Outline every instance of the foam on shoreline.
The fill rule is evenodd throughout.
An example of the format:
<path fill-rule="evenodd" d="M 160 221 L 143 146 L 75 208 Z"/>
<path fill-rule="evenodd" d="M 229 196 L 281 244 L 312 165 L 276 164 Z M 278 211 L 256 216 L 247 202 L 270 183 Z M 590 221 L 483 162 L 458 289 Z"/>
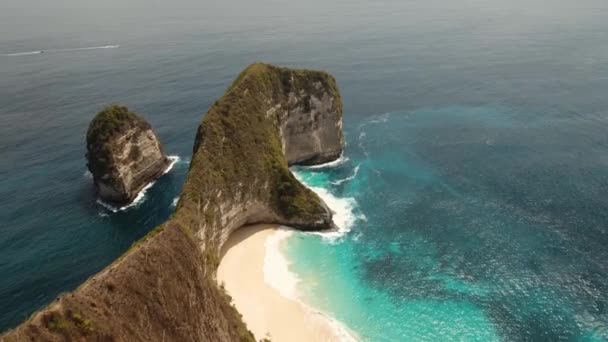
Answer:
<path fill-rule="evenodd" d="M 327 232 L 296 232 L 286 227 L 267 227 L 263 228 L 247 227 L 240 229 L 254 229 L 254 233 L 235 232 L 240 238 L 230 236 L 238 242 L 229 243 L 234 254 L 230 256 L 228 261 L 223 258 L 218 271 L 218 279 L 228 282 L 226 289 L 234 291 L 230 293 L 248 325 L 252 328 L 257 338 L 264 338 L 263 333 L 285 334 L 284 328 L 291 329 L 291 339 L 298 334 L 298 341 L 358 341 L 356 335 L 343 324 L 329 315 L 305 303 L 298 290 L 298 286 L 301 281 L 298 275 L 290 270 L 291 261 L 283 254 L 283 247 L 288 238 L 296 234 L 312 234 L 320 236 L 326 243 L 335 243 L 349 232 L 356 221 L 365 218 L 362 214 L 356 213 L 357 204 L 355 198 L 340 198 L 329 191 L 330 184 L 306 184 L 307 172 L 316 172 L 311 170 L 337 167 L 348 161 L 347 157 L 342 156 L 338 159 L 326 164 L 292 170 L 297 179 L 314 191 L 328 206 L 334 212 L 333 219 L 337 229 Z M 250 267 L 256 267 L 254 251 L 263 246 L 262 255 L 262 283 L 282 299 L 282 301 L 271 295 L 259 293 L 252 297 L 254 280 L 250 279 L 257 272 L 249 267 L 247 272 L 242 267 L 244 262 L 248 262 Z M 353 179 L 357 176 L 359 168 L 357 165 L 352 175 L 341 181 L 340 184 Z M 277 321 L 281 321 L 288 327 L 276 327 Z M 270 336 L 271 339 L 279 338 L 283 336 Z M 277 310 L 285 310 L 277 314 Z M 292 303 L 286 304 L 285 299 Z M 238 255 L 238 261 L 233 259 Z"/>
<path fill-rule="evenodd" d="M 121 207 L 117 207 L 103 201 L 104 200 L 99 199 L 98 198 L 96 202 L 109 211 L 115 213 L 129 209 L 135 207 L 144 202 L 147 190 L 151 188 L 156 182 L 156 180 L 149 183 L 139 191 L 137 195 L 132 202 L 126 205 Z M 175 155 L 166 157 L 171 161 L 167 167 L 163 172 L 161 176 L 166 174 L 170 172 L 173 168 L 180 160 L 179 156 Z M 86 172 L 84 176 L 87 176 Z"/>
<path fill-rule="evenodd" d="M 282 252 L 285 240 L 294 234 L 298 234 L 287 228 L 274 225 L 256 225 L 241 228 L 234 232 L 228 240 L 217 273 L 217 281 L 229 294 L 248 327 L 258 340 L 265 338 L 278 341 L 302 342 L 333 341 L 356 341 L 355 334 L 350 332 L 344 325 L 329 315 L 306 304 L 298 294 L 297 285 L 300 280 L 289 268 L 290 262 Z"/>
<path fill-rule="evenodd" d="M 298 300 L 297 291 L 297 286 L 299 279 L 295 274 L 289 271 L 289 266 L 290 262 L 285 257 L 281 251 L 281 243 L 293 234 L 293 232 L 281 226 L 280 228 L 265 240 L 265 249 L 264 266 L 263 270 L 264 276 L 264 281 L 282 295 L 283 297 L 294 300 Z"/>
<path fill-rule="evenodd" d="M 340 198 L 331 193 L 328 189 L 318 186 L 311 186 L 305 182 L 304 177 L 297 171 L 293 172 L 294 176 L 318 195 L 328 206 L 334 213 L 333 220 L 337 228 L 335 230 L 323 232 L 311 232 L 306 234 L 318 235 L 329 242 L 335 242 L 339 239 L 347 235 L 351 230 L 354 223 L 358 220 L 364 220 L 366 219 L 364 215 L 355 213 L 357 203 L 355 199 L 351 197 Z"/>
<path fill-rule="evenodd" d="M 279 227 L 273 234 L 266 238 L 265 245 L 264 270 L 264 281 L 284 297 L 290 299 L 299 303 L 310 315 L 315 316 L 327 322 L 331 327 L 339 341 L 349 342 L 357 341 L 353 333 L 340 322 L 329 315 L 306 304 L 298 293 L 297 286 L 300 281 L 299 277 L 294 273 L 289 270 L 291 262 L 286 258 L 281 250 L 282 243 L 292 235 L 297 233 L 285 227 Z"/>
<path fill-rule="evenodd" d="M 349 161 L 349 158 L 344 156 L 344 154 L 342 154 L 339 158 L 333 161 L 323 164 L 309 166 L 305 166 L 302 168 L 309 169 L 320 169 L 331 168 L 336 167 Z"/>

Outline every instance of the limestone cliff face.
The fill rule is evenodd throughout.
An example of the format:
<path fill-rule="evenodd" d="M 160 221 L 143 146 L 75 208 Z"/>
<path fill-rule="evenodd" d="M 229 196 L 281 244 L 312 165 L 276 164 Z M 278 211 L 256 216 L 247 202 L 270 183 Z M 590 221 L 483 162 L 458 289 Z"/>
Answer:
<path fill-rule="evenodd" d="M 87 165 L 93 176 L 99 196 L 105 201 L 120 205 L 126 204 L 132 201 L 143 187 L 161 175 L 168 166 L 169 161 L 164 152 L 161 144 L 150 126 L 144 119 L 129 111 L 126 107 L 116 106 L 110 106 L 99 113 L 90 124 L 87 134 Z"/>
<path fill-rule="evenodd" d="M 243 71 L 224 95 L 208 111 L 198 129 L 190 168 L 176 211 L 169 221 L 158 227 L 112 265 L 90 279 L 77 290 L 64 296 L 3 337 L 2 341 L 36 340 L 41 341 L 81 340 L 94 341 L 254 341 L 254 337 L 246 328 L 227 296 L 215 285 L 214 276 L 219 260 L 221 247 L 233 231 L 246 224 L 259 223 L 276 223 L 307 230 L 332 229 L 332 213 L 317 195 L 297 181 L 288 168 L 289 164 L 323 162 L 337 158 L 342 152 L 343 140 L 341 130 L 342 105 L 335 81 L 331 76 L 323 72 L 287 69 L 263 64 L 254 64 Z"/>
<path fill-rule="evenodd" d="M 313 94 L 304 89 L 291 90 L 288 95 L 287 108 L 278 107 L 281 134 L 284 153 L 289 164 L 317 164 L 334 160 L 340 156 L 345 145 L 342 129 L 342 103 L 332 84 L 316 81 L 311 84 L 314 88 Z"/>

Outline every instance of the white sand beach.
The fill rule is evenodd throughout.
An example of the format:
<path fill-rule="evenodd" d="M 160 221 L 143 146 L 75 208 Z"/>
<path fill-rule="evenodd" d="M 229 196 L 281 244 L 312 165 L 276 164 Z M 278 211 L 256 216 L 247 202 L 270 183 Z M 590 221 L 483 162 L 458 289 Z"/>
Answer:
<path fill-rule="evenodd" d="M 291 296 L 288 291 L 295 291 L 295 283 L 285 279 L 277 279 L 276 284 L 284 284 L 286 288 L 280 292 L 265 281 L 265 271 L 267 277 L 285 277 L 285 266 L 280 263 L 273 265 L 271 260 L 266 260 L 267 253 L 271 253 L 270 257 L 276 258 L 273 248 L 279 234 L 286 234 L 276 225 L 256 225 L 242 228 L 234 233 L 230 238 L 223 252 L 223 257 L 218 268 L 217 279 L 231 296 L 236 307 L 243 316 L 244 321 L 258 340 L 266 338 L 279 342 L 286 341 L 292 342 L 305 341 L 338 341 L 350 339 L 342 327 L 330 318 L 325 315 L 314 310 Z"/>

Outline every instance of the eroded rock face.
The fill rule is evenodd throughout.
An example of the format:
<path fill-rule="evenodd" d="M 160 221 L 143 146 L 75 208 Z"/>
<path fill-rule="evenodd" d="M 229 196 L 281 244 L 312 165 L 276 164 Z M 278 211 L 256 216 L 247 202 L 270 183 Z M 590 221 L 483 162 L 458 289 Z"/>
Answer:
<path fill-rule="evenodd" d="M 90 124 L 87 134 L 87 162 L 88 170 L 92 173 L 99 196 L 104 200 L 113 204 L 122 205 L 130 203 L 147 184 L 163 174 L 170 162 L 164 152 L 161 144 L 150 126 L 144 119 L 129 111 L 126 107 L 116 106 L 111 106 L 99 113 Z"/>
<path fill-rule="evenodd" d="M 327 89 L 324 83 L 319 81 L 312 83 L 317 95 L 308 93 L 303 89 L 289 92 L 288 108 L 281 117 L 281 134 L 283 142 L 285 156 L 289 164 L 311 165 L 323 163 L 337 159 L 342 154 L 345 143 L 342 131 L 342 105 L 338 94 L 331 89 Z"/>

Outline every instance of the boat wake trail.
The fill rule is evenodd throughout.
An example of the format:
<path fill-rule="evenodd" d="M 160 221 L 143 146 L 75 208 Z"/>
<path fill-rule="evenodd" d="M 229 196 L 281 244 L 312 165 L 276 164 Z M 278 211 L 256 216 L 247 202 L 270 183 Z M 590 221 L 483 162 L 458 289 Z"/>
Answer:
<path fill-rule="evenodd" d="M 88 47 L 76 48 L 64 49 L 50 50 L 48 51 L 61 52 L 80 51 L 92 50 L 107 49 L 115 49 L 120 47 L 120 45 L 108 45 L 104 46 L 100 46 Z"/>
<path fill-rule="evenodd" d="M 96 50 L 115 49 L 120 47 L 120 45 L 106 45 L 104 46 L 99 46 L 85 47 L 77 48 L 55 49 L 41 50 L 25 52 L 14 53 L 8 54 L 4 54 L 1 56 L 10 57 L 22 56 L 33 55 L 37 55 L 45 53 L 55 53 L 66 52 L 83 51 Z"/>
<path fill-rule="evenodd" d="M 36 51 L 24 52 L 8 54 L 3 54 L 3 56 L 10 57 L 18 56 L 35 55 L 41 54 L 44 52 L 40 50 L 41 51 Z"/>

